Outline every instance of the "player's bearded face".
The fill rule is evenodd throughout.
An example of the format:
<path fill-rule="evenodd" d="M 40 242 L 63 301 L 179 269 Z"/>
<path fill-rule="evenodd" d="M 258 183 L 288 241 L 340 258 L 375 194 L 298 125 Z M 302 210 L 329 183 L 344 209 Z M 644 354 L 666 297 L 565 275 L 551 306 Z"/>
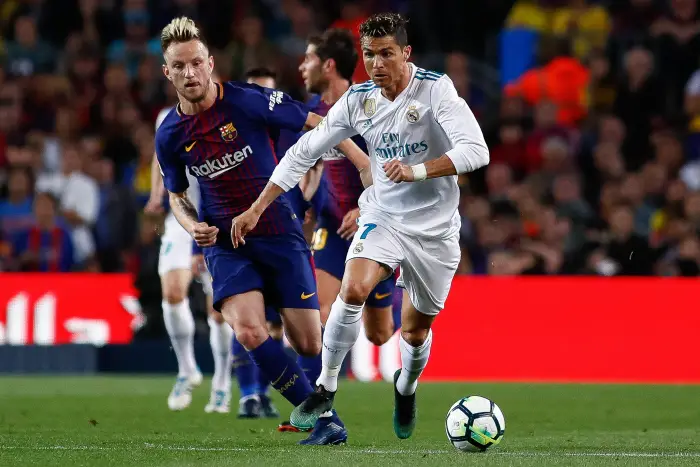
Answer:
<path fill-rule="evenodd" d="M 167 78 L 172 82 L 180 96 L 192 103 L 197 103 L 203 100 L 206 96 L 213 70 L 213 57 L 210 56 L 206 47 L 202 42 L 193 40 L 185 43 L 173 43 L 166 51 L 165 55 L 166 65 L 164 65 L 164 72 Z"/>
<path fill-rule="evenodd" d="M 307 91 L 311 93 L 321 93 L 323 90 L 323 75 L 322 71 L 323 65 L 321 59 L 316 53 L 316 45 L 308 44 L 304 59 L 299 68 Z"/>
<path fill-rule="evenodd" d="M 411 48 L 410 46 L 401 47 L 392 35 L 378 38 L 370 37 L 362 37 L 361 42 L 363 53 L 363 59 L 366 71 L 376 85 L 382 88 L 390 87 L 401 79 L 405 69 L 405 64 L 410 56 Z"/>

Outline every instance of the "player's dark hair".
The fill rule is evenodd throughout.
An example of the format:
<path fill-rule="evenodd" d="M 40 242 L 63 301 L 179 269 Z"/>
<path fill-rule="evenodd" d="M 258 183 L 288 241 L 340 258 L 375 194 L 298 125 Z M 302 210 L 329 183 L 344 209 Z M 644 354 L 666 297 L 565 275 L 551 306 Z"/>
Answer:
<path fill-rule="evenodd" d="M 379 13 L 371 16 L 361 24 L 359 30 L 361 39 L 366 38 L 377 38 L 393 36 L 400 47 L 404 47 L 408 45 L 407 30 L 407 26 L 408 20 L 398 13 Z"/>
<path fill-rule="evenodd" d="M 258 67 L 248 70 L 245 74 L 245 79 L 265 78 L 269 78 L 275 80 L 277 79 L 277 73 L 273 70 L 269 68 L 265 67 Z"/>
<path fill-rule="evenodd" d="M 329 29 L 321 36 L 313 36 L 308 40 L 309 44 L 316 46 L 316 53 L 323 62 L 330 59 L 334 60 L 339 75 L 344 79 L 351 81 L 357 62 L 358 56 L 355 44 L 355 40 L 351 32 L 345 29 Z"/>
<path fill-rule="evenodd" d="M 322 42 L 322 36 L 317 34 L 312 34 L 314 35 L 309 36 L 307 40 L 307 44 L 312 45 L 318 47 Z"/>

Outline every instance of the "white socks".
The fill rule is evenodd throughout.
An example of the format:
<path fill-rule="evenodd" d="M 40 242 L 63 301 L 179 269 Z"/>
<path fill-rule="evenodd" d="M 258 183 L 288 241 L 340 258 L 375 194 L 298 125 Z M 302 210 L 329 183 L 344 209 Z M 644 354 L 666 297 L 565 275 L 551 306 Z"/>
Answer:
<path fill-rule="evenodd" d="M 233 356 L 231 346 L 233 331 L 227 322 L 217 323 L 213 318 L 209 317 L 208 322 L 210 329 L 210 341 L 214 362 L 214 372 L 212 380 L 212 390 L 215 391 L 219 390 L 229 392 L 231 385 L 232 362 Z"/>
<path fill-rule="evenodd" d="M 322 360 L 322 370 L 316 384 L 321 385 L 328 391 L 336 392 L 338 377 L 343 360 L 356 341 L 362 328 L 362 315 L 363 305 L 348 305 L 338 296 L 332 306 L 323 337 Z"/>
<path fill-rule="evenodd" d="M 195 325 L 189 305 L 188 299 L 176 304 L 171 304 L 164 300 L 162 303 L 164 323 L 172 344 L 178 363 L 179 370 L 177 376 L 190 376 L 198 372 L 194 354 L 193 340 L 194 338 Z"/>
<path fill-rule="evenodd" d="M 432 331 L 429 331 L 426 341 L 420 347 L 414 347 L 404 340 L 403 336 L 400 337 L 400 349 L 402 364 L 402 369 L 396 385 L 397 391 L 402 395 L 409 395 L 415 393 L 417 386 L 417 381 L 428 362 L 432 340 Z"/>

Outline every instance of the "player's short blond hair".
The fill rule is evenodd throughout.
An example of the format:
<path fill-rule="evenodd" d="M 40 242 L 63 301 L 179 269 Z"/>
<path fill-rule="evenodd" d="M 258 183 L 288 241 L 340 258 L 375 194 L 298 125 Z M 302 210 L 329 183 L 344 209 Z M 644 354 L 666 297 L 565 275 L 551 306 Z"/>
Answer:
<path fill-rule="evenodd" d="M 193 20 L 184 16 L 173 19 L 167 26 L 166 24 L 161 33 L 161 46 L 163 53 L 164 53 L 172 43 L 181 43 L 188 42 L 192 40 L 198 40 L 206 44 L 202 37 L 199 29 Z"/>

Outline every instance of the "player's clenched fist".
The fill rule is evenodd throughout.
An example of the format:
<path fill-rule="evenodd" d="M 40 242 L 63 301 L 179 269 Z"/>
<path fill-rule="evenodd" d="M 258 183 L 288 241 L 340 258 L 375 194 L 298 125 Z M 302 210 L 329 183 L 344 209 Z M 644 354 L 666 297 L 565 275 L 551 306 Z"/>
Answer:
<path fill-rule="evenodd" d="M 244 236 L 253 229 L 254 229 L 258 222 L 260 215 L 251 209 L 249 209 L 240 215 L 234 218 L 232 222 L 231 235 L 234 249 L 241 245 L 245 245 Z"/>
<path fill-rule="evenodd" d="M 191 235 L 199 247 L 208 247 L 213 246 L 216 242 L 217 235 L 219 231 L 218 227 L 213 226 L 209 226 L 207 223 L 201 222 L 194 225 Z"/>
<path fill-rule="evenodd" d="M 383 165 L 383 168 L 386 174 L 389 179 L 396 183 L 405 182 L 410 182 L 414 181 L 414 174 L 411 167 L 401 162 L 396 159 L 394 159 Z"/>

